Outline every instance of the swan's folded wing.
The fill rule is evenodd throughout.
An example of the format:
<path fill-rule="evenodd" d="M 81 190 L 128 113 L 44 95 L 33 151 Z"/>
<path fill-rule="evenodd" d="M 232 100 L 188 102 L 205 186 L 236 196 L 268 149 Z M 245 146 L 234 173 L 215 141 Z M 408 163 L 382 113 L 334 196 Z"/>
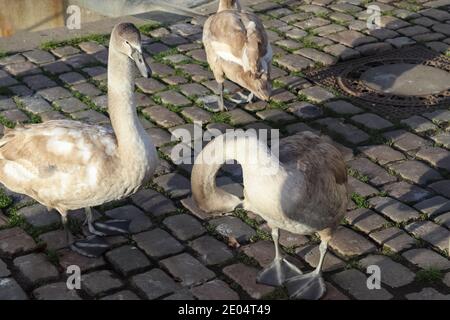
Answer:
<path fill-rule="evenodd" d="M 33 180 L 50 181 L 58 175 L 65 175 L 78 172 L 82 176 L 82 172 L 94 159 L 115 154 L 116 146 L 114 137 L 110 131 L 98 126 L 92 126 L 72 121 L 51 121 L 43 124 L 26 126 L 9 131 L 0 141 L 0 162 L 1 166 L 0 177 L 5 184 L 12 183 L 30 182 Z"/>
<path fill-rule="evenodd" d="M 227 61 L 236 63 L 244 67 L 244 71 L 251 71 L 256 74 L 260 65 L 261 60 L 265 58 L 269 51 L 271 51 L 264 28 L 262 24 L 255 14 L 232 11 L 230 10 L 221 12 L 211 17 L 209 28 L 209 32 L 211 37 L 209 43 L 218 56 Z"/>

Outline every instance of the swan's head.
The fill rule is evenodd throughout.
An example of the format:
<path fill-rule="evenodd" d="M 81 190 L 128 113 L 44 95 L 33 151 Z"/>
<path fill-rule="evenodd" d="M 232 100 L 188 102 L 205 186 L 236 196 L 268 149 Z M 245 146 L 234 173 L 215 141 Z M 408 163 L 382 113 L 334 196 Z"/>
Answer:
<path fill-rule="evenodd" d="M 272 89 L 271 80 L 270 82 L 269 74 L 266 72 L 263 73 L 257 76 L 251 81 L 252 89 L 251 91 L 260 99 L 266 101 L 268 101 L 271 95 Z"/>
<path fill-rule="evenodd" d="M 111 35 L 110 46 L 110 50 L 114 49 L 127 56 L 135 62 L 138 69 L 143 77 L 149 77 L 151 74 L 151 70 L 145 61 L 143 56 L 141 42 L 141 38 L 139 30 L 131 23 L 120 23 L 115 26 L 113 30 Z"/>

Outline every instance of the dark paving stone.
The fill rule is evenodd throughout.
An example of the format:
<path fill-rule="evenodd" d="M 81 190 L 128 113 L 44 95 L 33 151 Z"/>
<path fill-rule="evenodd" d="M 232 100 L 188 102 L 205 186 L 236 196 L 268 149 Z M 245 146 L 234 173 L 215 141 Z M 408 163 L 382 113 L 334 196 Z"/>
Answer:
<path fill-rule="evenodd" d="M 47 232 L 43 234 L 39 235 L 39 239 L 45 243 L 48 250 L 58 250 L 64 248 L 68 246 L 67 240 L 67 236 L 65 231 L 61 229 L 60 229 L 52 231 L 48 232 Z"/>
<path fill-rule="evenodd" d="M 105 262 L 103 257 L 93 258 L 89 258 L 81 255 L 71 250 L 68 249 L 58 250 L 59 263 L 62 268 L 67 269 L 71 265 L 76 265 L 80 267 L 80 271 L 83 273 L 87 271 L 100 268 L 105 266 Z"/>
<path fill-rule="evenodd" d="M 419 249 L 412 249 L 407 251 L 402 254 L 403 257 L 411 263 L 419 267 L 420 268 L 425 269 L 434 268 L 440 270 L 445 270 L 450 268 L 450 261 L 446 258 L 445 258 L 433 251 L 428 249 L 421 248 Z"/>
<path fill-rule="evenodd" d="M 358 148 L 362 153 L 372 160 L 382 165 L 397 161 L 404 160 L 405 156 L 400 152 L 393 149 L 386 145 L 373 145 L 369 146 L 364 146 Z"/>
<path fill-rule="evenodd" d="M 314 268 L 319 264 L 320 254 L 318 245 L 307 245 L 296 249 L 296 254 L 305 261 L 312 267 Z M 324 258 L 323 271 L 326 272 L 333 271 L 341 269 L 345 267 L 345 263 L 339 258 L 330 252 L 328 252 Z"/>
<path fill-rule="evenodd" d="M 405 230 L 409 232 L 415 236 L 422 239 L 443 251 L 449 249 L 450 233 L 447 229 L 429 221 L 417 221 L 419 222 L 414 222 L 406 226 Z"/>
<path fill-rule="evenodd" d="M 140 299 L 136 294 L 131 291 L 127 290 L 123 290 L 123 291 L 118 292 L 104 297 L 99 300 L 140 300 Z"/>
<path fill-rule="evenodd" d="M 399 223 L 408 221 L 412 219 L 415 219 L 419 217 L 419 213 L 415 210 L 407 205 L 396 200 L 388 197 L 376 197 L 369 200 L 371 204 L 375 210 L 382 213 L 387 216 L 394 221 Z"/>
<path fill-rule="evenodd" d="M 132 281 L 133 286 L 137 288 L 146 298 L 152 300 L 168 294 L 173 292 L 179 289 L 179 285 L 178 285 L 165 273 L 159 269 L 153 269 L 145 273 L 134 276 L 131 281 Z"/>
<path fill-rule="evenodd" d="M 345 217 L 348 222 L 362 231 L 367 234 L 375 230 L 379 229 L 388 224 L 388 221 L 376 213 L 369 209 L 359 208 L 349 212 L 348 211 Z"/>
<path fill-rule="evenodd" d="M 163 267 L 176 279 L 180 281 L 183 286 L 190 286 L 200 284 L 209 280 L 215 277 L 215 274 L 204 266 L 197 260 L 190 255 L 186 253 L 182 253 L 182 254 L 165 259 L 160 262 Z"/>
<path fill-rule="evenodd" d="M 230 237 L 236 239 L 239 243 L 248 242 L 254 235 L 255 237 L 256 233 L 253 229 L 238 218 L 230 216 L 225 217 L 217 218 L 208 222 L 215 227 L 215 231 L 227 238 Z"/>
<path fill-rule="evenodd" d="M 375 114 L 369 113 L 363 113 L 365 114 L 356 115 L 351 118 L 354 121 L 370 129 L 377 130 L 383 130 L 391 127 L 394 125 L 389 121 L 388 121 Z"/>
<path fill-rule="evenodd" d="M 113 265 L 115 269 L 123 275 L 126 276 L 144 269 L 150 266 L 151 264 L 147 257 L 137 248 L 133 246 L 127 245 L 112 250 L 106 253 L 106 257 L 109 262 Z"/>
<path fill-rule="evenodd" d="M 153 181 L 166 192 L 172 197 L 177 198 L 185 196 L 190 193 L 190 181 L 183 176 L 177 173 L 171 173 L 166 175 L 160 176 L 154 179 Z"/>
<path fill-rule="evenodd" d="M 349 269 L 341 272 L 332 276 L 333 281 L 342 288 L 350 293 L 354 297 L 359 300 L 389 300 L 393 298 L 392 294 L 391 294 L 383 288 L 376 290 L 371 290 L 367 288 L 367 276 L 363 273 L 357 270 L 353 269 Z"/>
<path fill-rule="evenodd" d="M 0 258 L 0 278 L 4 278 L 8 276 L 10 276 L 11 273 L 10 272 L 6 264 L 7 263 L 4 263 Z"/>
<path fill-rule="evenodd" d="M 415 160 L 408 160 L 401 163 L 389 165 L 391 166 L 389 167 L 403 178 L 410 181 L 420 185 L 425 185 L 434 181 L 442 179 L 442 176 L 435 170 L 419 161 Z"/>
<path fill-rule="evenodd" d="M 175 113 L 161 106 L 154 106 L 152 107 L 148 107 L 142 110 L 143 114 L 148 116 L 159 125 L 165 128 L 168 128 L 179 125 L 184 124 L 183 119 Z"/>
<path fill-rule="evenodd" d="M 433 288 L 425 288 L 421 290 L 422 291 L 412 293 L 405 295 L 406 299 L 411 300 L 450 300 L 450 295 L 446 295 L 439 292 Z"/>
<path fill-rule="evenodd" d="M 360 180 L 356 179 L 349 175 L 348 180 L 348 184 L 350 187 L 351 192 L 354 192 L 364 197 L 368 197 L 373 196 L 379 193 L 380 192 L 376 189 L 367 184 L 360 181 Z"/>
<path fill-rule="evenodd" d="M 349 166 L 360 173 L 368 177 L 370 183 L 376 186 L 380 186 L 387 183 L 396 181 L 395 177 L 388 174 L 388 172 L 381 167 L 375 164 L 369 160 L 365 158 L 358 158 L 348 162 Z"/>
<path fill-rule="evenodd" d="M 20 275 L 26 282 L 27 286 L 35 286 L 40 284 L 46 282 L 58 279 L 59 275 L 58 271 L 55 266 L 50 263 L 47 258 L 44 254 L 39 254 L 34 253 L 19 257 L 13 260 L 13 265 L 18 271 Z"/>
<path fill-rule="evenodd" d="M 138 247 L 145 251 L 145 253 L 154 258 L 160 258 L 166 256 L 175 254 L 180 252 L 184 249 L 183 245 L 179 243 L 176 239 L 171 236 L 165 231 L 161 229 L 157 228 L 150 231 L 145 232 L 133 235 L 133 239 L 136 243 Z"/>
<path fill-rule="evenodd" d="M 247 266 L 241 263 L 237 263 L 226 267 L 223 270 L 224 274 L 241 286 L 244 291 L 254 299 L 259 299 L 271 293 L 275 289 L 272 287 L 256 283 L 256 277 L 259 272 L 258 270 L 252 267 Z"/>
<path fill-rule="evenodd" d="M 149 189 L 144 189 L 139 191 L 131 197 L 132 201 L 139 207 L 147 213 L 149 213 L 154 216 L 160 216 L 168 213 L 175 212 L 177 209 L 171 200 L 167 198 L 161 194 L 153 190 Z"/>
<path fill-rule="evenodd" d="M 28 298 L 25 292 L 13 278 L 1 278 L 0 281 L 0 300 L 27 300 Z"/>
<path fill-rule="evenodd" d="M 76 290 L 71 290 L 67 288 L 66 282 L 57 282 L 59 283 L 54 283 L 42 286 L 38 288 L 33 291 L 33 296 L 38 300 L 81 300 L 81 299 Z"/>
<path fill-rule="evenodd" d="M 52 102 L 59 99 L 67 98 L 71 96 L 71 94 L 68 90 L 61 87 L 54 87 L 52 88 L 48 88 L 40 90 L 36 93 L 38 94 L 48 101 Z"/>
<path fill-rule="evenodd" d="M 411 133 L 404 130 L 394 130 L 396 131 L 391 131 L 383 134 L 384 137 L 392 141 L 394 146 L 399 149 L 403 151 L 411 151 L 430 144 L 428 141 L 416 135 Z"/>
<path fill-rule="evenodd" d="M 202 285 L 195 287 L 191 289 L 192 294 L 199 300 L 239 300 L 239 295 L 229 287 L 226 283 L 221 280 L 213 280 Z"/>
<path fill-rule="evenodd" d="M 426 198 L 430 196 L 430 192 L 424 189 L 412 184 L 403 181 L 395 183 L 389 184 L 382 187 L 383 191 L 388 193 L 392 197 L 403 202 L 411 203 L 419 201 Z"/>
<path fill-rule="evenodd" d="M 43 99 L 39 97 L 22 97 L 17 99 L 22 103 L 24 109 L 32 113 L 39 114 L 45 112 L 52 111 L 53 109 L 49 103 Z"/>
<path fill-rule="evenodd" d="M 231 250 L 223 243 L 210 236 L 206 235 L 194 240 L 190 244 L 191 248 L 197 253 L 199 258 L 204 264 L 209 265 L 214 265 L 221 264 L 233 258 L 233 254 Z"/>
<path fill-rule="evenodd" d="M 100 271 L 96 271 L 88 274 L 82 275 L 82 287 L 89 295 L 93 296 L 97 296 L 122 287 L 123 285 L 122 281 L 115 277 L 113 273 L 107 270 Z"/>
<path fill-rule="evenodd" d="M 373 232 L 369 235 L 371 238 L 379 244 L 384 246 L 388 249 L 392 251 L 397 253 L 406 249 L 412 248 L 415 244 L 415 240 L 402 230 L 396 227 L 389 227 L 391 228 L 384 229 L 379 231 Z"/>
<path fill-rule="evenodd" d="M 17 211 L 17 214 L 21 216 L 30 224 L 35 227 L 46 227 L 58 224 L 61 222 L 60 214 L 53 210 L 48 212 L 47 208 L 39 204 L 38 204 L 23 208 Z"/>
<path fill-rule="evenodd" d="M 450 211 L 450 202 L 448 199 L 441 196 L 436 196 L 429 199 L 427 199 L 417 204 L 413 207 L 420 211 L 427 214 L 429 216 L 435 216 Z"/>
<path fill-rule="evenodd" d="M 185 241 L 201 235 L 206 231 L 201 224 L 196 219 L 189 215 L 185 214 L 178 215 L 174 215 L 167 218 L 162 223 L 179 239 Z"/>
<path fill-rule="evenodd" d="M 39 75 L 33 75 L 25 77 L 22 80 L 27 86 L 33 90 L 37 90 L 50 87 L 54 87 L 57 85 L 54 81 L 47 77 L 43 75 L 37 74 Z"/>
<path fill-rule="evenodd" d="M 32 237 L 31 237 L 21 229 L 16 227 L 8 229 L 0 230 L 0 254 L 3 256 L 7 256 L 9 257 L 20 253 L 24 253 L 33 250 L 36 246 L 36 244 Z"/>
<path fill-rule="evenodd" d="M 125 206 L 116 208 L 106 211 L 105 215 L 113 219 L 122 219 L 130 221 L 129 231 L 132 233 L 136 233 L 141 232 L 150 228 L 152 224 L 150 220 L 141 210 L 134 206 L 130 205 Z"/>

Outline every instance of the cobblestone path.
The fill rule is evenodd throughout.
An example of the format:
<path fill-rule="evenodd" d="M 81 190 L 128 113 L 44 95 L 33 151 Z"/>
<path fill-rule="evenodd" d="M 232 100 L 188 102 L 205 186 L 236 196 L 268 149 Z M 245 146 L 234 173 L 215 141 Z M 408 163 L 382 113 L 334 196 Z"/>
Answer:
<path fill-rule="evenodd" d="M 111 250 L 98 259 L 83 258 L 67 249 L 57 212 L 48 213 L 44 207 L 23 196 L 3 190 L 0 200 L 0 299 L 239 299 L 288 298 L 284 290 L 254 283 L 256 274 L 272 260 L 274 254 L 268 227 L 257 215 L 239 210 L 219 218 L 206 215 L 196 208 L 190 196 L 190 165 L 175 165 L 170 153 L 175 144 L 171 139 L 176 128 L 194 129 L 194 121 L 202 122 L 204 130 L 215 128 L 279 128 L 283 137 L 303 130 L 320 131 L 332 137 L 345 155 L 353 191 L 351 204 L 325 260 L 325 278 L 329 289 L 324 299 L 450 299 L 450 263 L 449 259 L 450 219 L 450 110 L 425 113 L 399 121 L 384 118 L 327 88 L 321 87 L 304 79 L 302 71 L 420 43 L 448 57 L 450 44 L 450 0 L 411 0 L 405 1 L 385 0 L 375 3 L 362 0 L 323 0 L 291 1 L 264 1 L 251 7 L 264 21 L 274 49 L 273 79 L 277 92 L 269 103 L 259 102 L 236 107 L 230 102 L 229 112 L 219 113 L 207 103 L 216 90 L 216 84 L 207 66 L 201 43 L 202 19 L 197 18 L 172 25 L 147 25 L 143 27 L 146 56 L 154 74 L 152 79 L 137 78 L 136 91 L 141 121 L 158 148 L 161 162 L 151 185 L 126 200 L 96 208 L 96 216 L 132 219 L 130 237 L 110 237 Z M 55 119 L 74 119 L 94 123 L 109 124 L 106 106 L 107 36 L 93 36 L 60 43 L 47 43 L 34 50 L 7 55 L 0 59 L 0 122 L 9 128 L 17 122 L 32 123 Z M 286 255 L 304 270 L 311 270 L 318 261 L 318 239 L 282 232 L 281 241 Z M 221 172 L 217 183 L 232 193 L 243 196 L 239 165 L 227 165 Z M 70 265 L 79 265 L 82 272 L 82 290 L 68 290 L 66 286 L 66 268 Z M 381 29 L 369 31 L 365 20 L 369 17 L 365 8 L 376 4 L 381 10 Z M 381 270 L 381 289 L 369 290 L 366 285 L 368 265 L 378 265 Z M 87 232 L 82 224 L 84 216 L 81 211 L 71 213 L 71 230 L 78 233 Z M 239 88 L 228 82 L 226 86 L 229 96 Z"/>

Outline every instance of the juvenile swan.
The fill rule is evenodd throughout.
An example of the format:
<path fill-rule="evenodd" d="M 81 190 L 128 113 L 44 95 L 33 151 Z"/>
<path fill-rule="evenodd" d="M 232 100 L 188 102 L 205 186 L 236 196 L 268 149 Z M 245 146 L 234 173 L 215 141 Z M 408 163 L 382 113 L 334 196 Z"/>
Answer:
<path fill-rule="evenodd" d="M 218 11 L 206 20 L 203 31 L 203 42 L 206 52 L 207 60 L 217 82 L 220 94 L 219 105 L 221 111 L 225 110 L 223 99 L 223 84 L 225 77 L 250 91 L 250 95 L 246 99 L 247 103 L 251 101 L 254 95 L 263 100 L 268 100 L 271 93 L 270 73 L 271 69 L 272 51 L 264 26 L 258 17 L 253 13 L 242 11 L 238 0 L 220 0 Z"/>
<path fill-rule="evenodd" d="M 157 165 L 157 157 L 155 147 L 141 125 L 137 115 L 134 93 L 134 63 L 142 75 L 147 78 L 151 72 L 143 59 L 140 34 L 136 27 L 129 23 L 120 23 L 113 28 L 110 41 L 108 65 L 108 107 L 113 131 L 105 127 L 68 120 L 59 120 L 49 121 L 41 124 L 27 125 L 8 131 L 0 141 L 0 182 L 12 191 L 28 195 L 48 208 L 57 210 L 61 215 L 63 224 L 66 230 L 69 243 L 73 242 L 72 236 L 67 228 L 67 211 L 85 207 L 90 231 L 96 233 L 92 223 L 91 207 L 129 196 L 150 179 Z M 103 244 L 95 236 L 91 242 L 85 240 L 72 244 L 72 248 L 85 255 L 94 256 L 102 253 Z M 112 224 L 111 230 L 119 229 Z"/>
<path fill-rule="evenodd" d="M 192 172 L 191 182 L 193 197 L 199 207 L 206 212 L 229 212 L 239 205 L 258 214 L 267 221 L 272 230 L 272 235 L 275 246 L 275 260 L 257 276 L 258 282 L 276 286 L 285 284 L 292 298 L 319 299 L 325 291 L 321 270 L 327 249 L 327 245 L 347 208 L 348 194 L 346 166 L 341 153 L 324 138 L 309 132 L 304 132 L 282 139 L 279 144 L 279 158 L 270 152 L 265 144 L 258 140 L 256 136 L 231 133 L 219 136 L 207 145 L 197 157 Z M 321 238 L 319 264 L 313 272 L 304 275 L 293 265 L 281 257 L 278 242 L 280 228 L 296 234 L 309 235 L 317 232 Z M 241 165 L 243 171 L 244 201 L 216 186 L 215 179 L 217 172 L 223 163 L 231 159 L 237 160 Z"/>

